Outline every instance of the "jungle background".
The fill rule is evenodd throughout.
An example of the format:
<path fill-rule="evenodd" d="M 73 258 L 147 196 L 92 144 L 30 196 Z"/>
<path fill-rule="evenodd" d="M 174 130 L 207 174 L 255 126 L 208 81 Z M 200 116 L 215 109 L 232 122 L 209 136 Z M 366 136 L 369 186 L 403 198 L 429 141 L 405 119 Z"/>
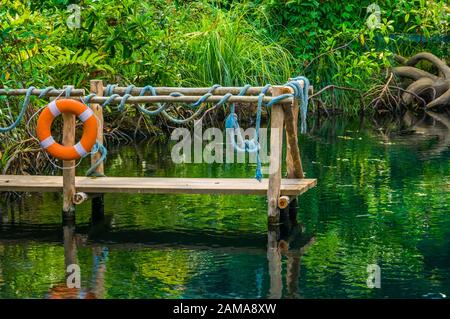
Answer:
<path fill-rule="evenodd" d="M 136 1 L 132 0 L 112 1 L 80 1 L 58 0 L 34 1 L 2 0 L 0 10 L 0 62 L 2 67 L 0 85 L 4 87 L 53 86 L 58 87 L 67 84 L 88 88 L 90 79 L 99 78 L 111 83 L 163 86 L 209 86 L 213 84 L 230 85 L 284 83 L 289 77 L 302 74 L 309 78 L 317 90 L 330 84 L 357 89 L 364 93 L 385 80 L 383 71 L 394 63 L 393 54 L 409 56 L 421 51 L 428 51 L 443 59 L 448 59 L 448 7 L 445 1 L 365 1 L 298 1 L 294 0 L 214 1 Z M 355 91 L 336 91 L 337 104 L 346 112 L 357 112 L 362 105 L 355 102 Z M 79 27 L 71 28 L 68 22 L 74 12 L 69 9 L 70 4 L 80 5 L 81 22 Z"/>
<path fill-rule="evenodd" d="M 89 79 L 103 79 L 105 83 L 163 86 L 210 86 L 214 84 L 242 86 L 248 83 L 252 85 L 284 84 L 290 76 L 305 75 L 310 79 L 316 92 L 328 88 L 311 100 L 310 111 L 321 113 L 342 113 L 350 115 L 396 111 L 396 106 L 385 102 L 382 98 L 390 67 L 397 65 L 394 55 L 409 57 L 425 50 L 444 60 L 448 59 L 448 42 L 449 8 L 445 1 L 376 1 L 372 0 L 344 1 L 293 0 L 215 1 L 133 1 L 54 0 L 36 1 L 2 0 L 0 8 L 0 88 L 18 88 L 72 85 L 89 90 Z M 111 108 L 106 115 L 106 137 L 131 140 L 133 136 L 166 136 L 163 131 L 168 127 L 164 119 L 144 117 L 131 107 L 125 114 L 110 116 Z M 5 168 L 15 153 L 39 152 L 39 147 L 25 132 L 22 125 L 18 130 L 4 135 L 0 144 L 1 167 Z M 7 126 L 14 120 L 19 111 L 22 99 L 0 96 L 0 125 Z M 255 114 L 250 110 L 239 115 L 250 124 Z M 218 125 L 223 125 L 223 115 L 210 117 Z M 80 23 L 74 27 L 74 15 L 79 7 Z M 38 106 L 45 105 L 46 101 L 33 98 L 32 103 Z M 225 108 L 217 111 L 225 114 Z"/>

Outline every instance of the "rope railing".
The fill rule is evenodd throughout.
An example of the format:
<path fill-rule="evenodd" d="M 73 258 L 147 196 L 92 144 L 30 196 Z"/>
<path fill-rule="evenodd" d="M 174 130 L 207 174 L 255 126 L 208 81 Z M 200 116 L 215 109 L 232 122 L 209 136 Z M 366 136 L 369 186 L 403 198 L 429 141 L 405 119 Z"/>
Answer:
<path fill-rule="evenodd" d="M 8 132 L 16 128 L 21 122 L 33 96 L 40 98 L 50 96 L 58 98 L 63 94 L 67 97 L 80 97 L 85 104 L 96 103 L 106 107 L 110 105 L 117 105 L 117 110 L 121 112 L 125 110 L 127 104 L 136 104 L 139 111 L 146 116 L 162 115 L 168 120 L 176 124 L 183 124 L 197 119 L 213 109 L 230 104 L 230 112 L 225 121 L 226 129 L 232 129 L 232 145 L 236 151 L 241 152 L 256 153 L 257 165 L 255 177 L 260 181 L 262 177 L 261 168 L 259 137 L 262 110 L 263 106 L 269 108 L 275 104 L 290 104 L 296 99 L 300 100 L 301 132 L 306 133 L 306 121 L 308 101 L 309 81 L 306 77 L 301 76 L 292 79 L 283 85 L 292 89 L 292 93 L 288 93 L 277 96 L 267 96 L 272 86 L 268 84 L 262 87 L 254 87 L 247 85 L 240 87 L 223 87 L 219 85 L 214 85 L 208 88 L 186 88 L 154 87 L 149 85 L 144 87 L 136 87 L 132 85 L 121 87 L 115 84 L 108 84 L 105 89 L 104 96 L 99 96 L 93 93 L 85 96 L 84 90 L 70 87 L 63 89 L 57 89 L 50 87 L 39 89 L 32 87 L 25 89 L 0 89 L 0 95 L 15 96 L 25 96 L 17 118 L 9 125 L 5 127 L 0 127 L 0 133 Z M 235 110 L 235 103 L 249 103 L 257 104 L 256 118 L 255 122 L 256 132 L 254 139 L 244 139 L 242 135 Z M 185 103 L 188 108 L 194 110 L 193 114 L 187 118 L 179 118 L 172 116 L 167 109 L 175 103 Z M 89 168 L 87 175 L 92 175 L 97 167 L 106 159 L 107 150 L 101 143 L 97 143 L 89 154 L 101 152 L 102 156 Z M 145 104 L 156 104 L 156 109 L 148 109 Z M 211 107 L 206 109 L 206 104 L 215 104 Z"/>

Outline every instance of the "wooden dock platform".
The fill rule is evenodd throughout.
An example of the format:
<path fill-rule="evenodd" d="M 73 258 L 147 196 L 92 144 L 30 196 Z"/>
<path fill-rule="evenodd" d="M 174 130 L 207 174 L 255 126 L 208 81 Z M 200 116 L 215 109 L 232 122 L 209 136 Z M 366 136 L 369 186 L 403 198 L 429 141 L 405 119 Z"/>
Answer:
<path fill-rule="evenodd" d="M 268 178 L 259 183 L 256 179 L 230 178 L 170 178 L 148 177 L 76 177 L 75 182 L 75 187 L 77 192 L 91 193 L 139 193 L 162 194 L 232 194 L 255 195 L 267 195 L 268 185 Z M 21 192 L 63 192 L 63 176 L 0 175 L 0 192 L 14 191 Z M 316 185 L 317 179 L 282 179 L 281 184 L 281 195 L 294 196 L 300 195 Z"/>

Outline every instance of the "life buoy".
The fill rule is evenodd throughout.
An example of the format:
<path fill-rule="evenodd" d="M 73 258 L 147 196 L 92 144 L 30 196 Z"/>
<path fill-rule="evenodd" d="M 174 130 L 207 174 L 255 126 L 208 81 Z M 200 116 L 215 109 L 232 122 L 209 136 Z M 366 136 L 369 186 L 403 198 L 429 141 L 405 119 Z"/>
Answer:
<path fill-rule="evenodd" d="M 54 157 L 63 160 L 77 160 L 91 151 L 96 142 L 98 131 L 98 123 L 91 109 L 81 102 L 71 99 L 59 99 L 51 102 L 41 113 L 37 122 L 37 136 L 40 142 L 41 147 Z M 71 113 L 77 116 L 83 123 L 83 133 L 80 141 L 76 144 L 72 146 L 64 146 L 56 142 L 52 136 L 51 131 L 52 124 L 55 118 L 62 113 Z"/>

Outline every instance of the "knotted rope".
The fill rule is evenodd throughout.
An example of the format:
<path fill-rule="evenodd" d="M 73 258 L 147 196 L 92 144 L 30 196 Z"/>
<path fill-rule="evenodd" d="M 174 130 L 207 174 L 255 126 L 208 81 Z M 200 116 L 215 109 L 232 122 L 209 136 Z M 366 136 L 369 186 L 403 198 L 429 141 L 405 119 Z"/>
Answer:
<path fill-rule="evenodd" d="M 227 131 L 233 134 L 231 139 L 233 147 L 236 151 L 241 152 L 256 153 L 257 165 L 255 176 L 260 182 L 262 178 L 259 140 L 262 109 L 263 106 L 269 107 L 287 98 L 294 98 L 300 100 L 301 120 L 301 134 L 306 132 L 306 121 L 308 102 L 308 94 L 310 83 L 306 77 L 298 76 L 284 85 L 293 88 L 293 93 L 283 94 L 272 98 L 270 102 L 265 103 L 264 98 L 271 87 L 270 83 L 263 87 L 258 97 L 256 117 L 255 123 L 256 129 L 255 136 L 251 139 L 244 139 L 240 128 L 237 115 L 235 111 L 235 102 L 230 105 L 230 113 L 225 120 L 225 124 Z M 221 86 L 216 84 L 210 87 L 207 92 L 196 101 L 186 105 L 195 110 L 193 114 L 187 118 L 177 118 L 168 113 L 167 110 L 170 105 L 167 103 L 157 103 L 157 108 L 153 110 L 148 109 L 142 105 L 138 105 L 137 108 L 142 114 L 149 116 L 155 116 L 161 114 L 170 121 L 176 124 L 183 124 L 192 121 L 202 114 L 209 97 L 213 96 L 214 91 Z M 124 111 L 127 101 L 132 95 L 132 91 L 136 87 L 130 84 L 126 89 L 122 97 L 118 94 L 113 94 L 116 84 L 107 84 L 104 94 L 107 98 L 101 107 L 106 107 L 114 102 L 116 98 L 121 97 L 121 100 L 117 107 L 120 112 Z M 29 105 L 32 94 L 35 87 L 29 87 L 26 92 L 19 114 L 15 121 L 10 125 L 6 127 L 0 127 L 0 133 L 9 132 L 18 126 L 22 120 Z M 107 158 L 107 149 L 101 144 L 97 142 L 89 154 L 101 153 L 101 156 L 88 170 L 86 175 L 91 176 L 95 174 L 95 169 Z M 221 100 L 203 114 L 213 109 L 227 104 L 228 100 L 234 95 L 230 93 L 226 93 Z M 148 92 L 153 96 L 157 96 L 156 89 L 152 86 L 148 85 L 140 89 L 139 96 L 143 96 Z M 87 105 L 97 95 L 93 93 L 84 97 L 82 100 Z M 42 98 L 55 88 L 47 87 L 39 94 L 38 98 Z M 237 96 L 241 96 L 245 95 L 251 86 L 247 84 L 241 90 Z M 65 96 L 70 98 L 72 87 L 65 88 Z M 169 96 L 176 97 L 184 96 L 181 92 L 172 92 Z M 304 85 L 301 86 L 299 81 L 303 81 Z"/>

